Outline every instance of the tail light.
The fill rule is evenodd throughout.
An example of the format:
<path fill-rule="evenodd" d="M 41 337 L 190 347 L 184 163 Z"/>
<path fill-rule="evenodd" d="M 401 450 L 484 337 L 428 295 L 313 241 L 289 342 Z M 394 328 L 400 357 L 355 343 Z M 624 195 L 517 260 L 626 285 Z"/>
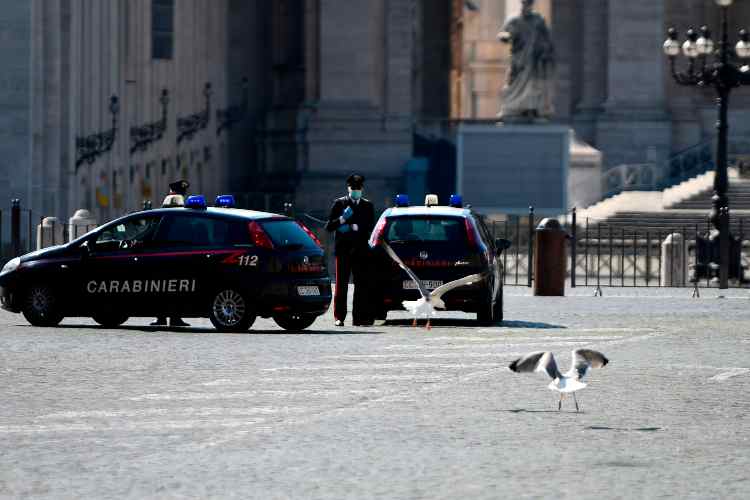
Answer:
<path fill-rule="evenodd" d="M 485 252 L 486 248 L 477 234 L 477 230 L 470 218 L 464 218 L 469 248 L 475 251 Z"/>
<path fill-rule="evenodd" d="M 252 244 L 258 247 L 268 249 L 273 249 L 273 244 L 267 233 L 263 229 L 257 222 L 253 221 L 248 224 L 248 228 Z"/>
<path fill-rule="evenodd" d="M 306 226 L 301 222 L 300 221 L 296 221 L 297 223 L 314 242 L 321 248 L 323 248 L 323 246 L 321 242 L 317 236 Z"/>
<path fill-rule="evenodd" d="M 383 239 L 385 231 L 385 227 L 387 222 L 387 218 L 383 216 L 377 223 L 370 238 L 369 243 L 370 247 L 374 247 L 378 245 Z"/>

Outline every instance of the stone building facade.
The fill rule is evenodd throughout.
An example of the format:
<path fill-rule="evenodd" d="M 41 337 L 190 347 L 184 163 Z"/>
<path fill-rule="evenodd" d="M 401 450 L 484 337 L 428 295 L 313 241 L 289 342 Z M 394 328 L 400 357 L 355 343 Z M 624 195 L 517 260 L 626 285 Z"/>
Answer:
<path fill-rule="evenodd" d="M 414 157 L 425 154 L 420 141 L 446 146 L 431 161 L 429 176 L 438 177 L 450 172 L 449 159 L 437 170 L 434 164 L 449 155 L 456 122 L 494 119 L 501 104 L 501 90 L 508 64 L 508 49 L 494 39 L 505 20 L 520 10 L 520 0 L 5 0 L 0 15 L 0 59 L 6 64 L 0 80 L 0 208 L 15 196 L 36 213 L 67 216 L 76 208 L 90 208 L 102 220 L 140 207 L 145 199 L 158 204 L 171 179 L 186 177 L 194 191 L 211 196 L 220 192 L 235 192 L 243 205 L 279 211 L 287 200 L 308 211 L 325 211 L 332 198 L 342 192 L 347 174 L 360 170 L 367 178 L 367 194 L 382 208 L 404 184 Z M 677 87 L 672 81 L 661 47 L 668 24 L 682 30 L 703 21 L 718 26 L 718 8 L 709 0 L 538 0 L 536 8 L 548 18 L 558 48 L 556 121 L 574 128 L 579 138 L 603 153 L 605 165 L 663 161 L 681 150 L 714 137 L 715 110 L 711 91 Z M 738 90 L 732 97 L 731 132 L 735 149 L 750 152 L 750 91 Z M 111 96 L 118 97 L 117 130 L 111 150 L 83 162 L 77 139 L 112 130 Z M 142 148 L 137 148 L 133 128 L 159 123 L 167 109 L 164 136 Z M 737 1 L 732 8 L 731 33 L 750 22 L 750 4 Z M 202 116 L 208 123 L 177 140 L 189 124 L 200 124 Z M 165 89 L 170 97 L 166 109 L 160 99 Z M 222 128 L 228 114 L 240 119 Z M 210 83 L 210 101 L 204 94 Z"/>

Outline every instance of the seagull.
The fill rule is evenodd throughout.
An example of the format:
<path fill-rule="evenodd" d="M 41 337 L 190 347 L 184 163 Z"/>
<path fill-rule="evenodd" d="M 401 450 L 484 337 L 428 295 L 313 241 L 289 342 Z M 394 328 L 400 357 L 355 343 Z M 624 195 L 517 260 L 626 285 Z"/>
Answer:
<path fill-rule="evenodd" d="M 530 353 L 512 362 L 509 366 L 510 370 L 519 373 L 545 371 L 553 380 L 547 387 L 561 393 L 557 411 L 561 410 L 563 397 L 567 393 L 573 393 L 576 411 L 580 410 L 575 396 L 575 392 L 587 386 L 582 380 L 591 368 L 602 368 L 608 364 L 608 358 L 600 352 L 588 349 L 577 349 L 572 351 L 572 362 L 570 370 L 566 374 L 561 374 L 552 353 L 544 351 Z"/>
<path fill-rule="evenodd" d="M 476 282 L 481 281 L 482 277 L 480 274 L 474 274 L 444 284 L 432 291 L 428 290 L 412 270 L 402 261 L 389 244 L 384 241 L 380 243 L 384 248 L 386 252 L 409 276 L 414 281 L 421 296 L 417 301 L 403 301 L 402 304 L 404 308 L 411 312 L 414 317 L 413 326 L 416 326 L 418 318 L 427 318 L 426 328 L 431 330 L 431 319 L 434 315 L 436 309 L 445 310 L 445 304 L 442 299 L 442 295 L 449 291 L 462 286 L 470 285 Z"/>

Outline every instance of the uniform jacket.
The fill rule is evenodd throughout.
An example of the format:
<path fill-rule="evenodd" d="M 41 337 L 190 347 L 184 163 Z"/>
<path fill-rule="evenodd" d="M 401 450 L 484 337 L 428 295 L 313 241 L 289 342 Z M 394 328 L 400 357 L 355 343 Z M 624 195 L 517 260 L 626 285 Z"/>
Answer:
<path fill-rule="evenodd" d="M 335 200 L 330 211 L 329 219 L 326 225 L 326 229 L 330 232 L 336 232 L 335 241 L 335 254 L 339 255 L 345 252 L 350 252 L 360 250 L 366 250 L 368 240 L 373 229 L 375 222 L 374 205 L 367 199 L 361 198 L 358 203 L 353 201 L 348 195 Z M 358 231 L 352 231 L 342 232 L 338 230 L 342 225 L 340 219 L 346 207 L 352 207 L 353 214 L 346 223 L 351 228 L 354 223 L 358 226 Z"/>

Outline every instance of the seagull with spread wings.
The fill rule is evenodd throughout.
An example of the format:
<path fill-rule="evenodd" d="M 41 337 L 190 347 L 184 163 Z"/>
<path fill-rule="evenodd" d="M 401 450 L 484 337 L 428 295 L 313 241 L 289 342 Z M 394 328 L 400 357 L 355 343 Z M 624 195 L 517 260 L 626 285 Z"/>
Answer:
<path fill-rule="evenodd" d="M 580 409 L 574 392 L 584 388 L 587 384 L 581 381 L 591 368 L 602 368 L 609 363 L 609 359 L 600 352 L 588 349 L 577 349 L 572 351 L 572 362 L 570 370 L 564 374 L 560 372 L 552 352 L 543 351 L 530 353 L 512 362 L 509 366 L 510 370 L 518 373 L 533 372 L 544 372 L 553 379 L 547 388 L 560 392 L 560 398 L 558 406 L 560 412 L 564 395 L 572 392 L 577 412 Z"/>
<path fill-rule="evenodd" d="M 417 301 L 403 301 L 402 306 L 414 315 L 413 325 L 416 326 L 418 318 L 427 318 L 426 328 L 431 329 L 431 319 L 434 315 L 436 310 L 445 310 L 445 304 L 441 297 L 449 291 L 459 287 L 473 284 L 482 280 L 481 274 L 474 274 L 446 283 L 431 291 L 426 288 L 423 283 L 409 267 L 404 264 L 404 263 L 387 242 L 383 241 L 380 243 L 392 260 L 397 263 L 400 268 L 404 270 L 415 284 L 421 296 Z"/>

